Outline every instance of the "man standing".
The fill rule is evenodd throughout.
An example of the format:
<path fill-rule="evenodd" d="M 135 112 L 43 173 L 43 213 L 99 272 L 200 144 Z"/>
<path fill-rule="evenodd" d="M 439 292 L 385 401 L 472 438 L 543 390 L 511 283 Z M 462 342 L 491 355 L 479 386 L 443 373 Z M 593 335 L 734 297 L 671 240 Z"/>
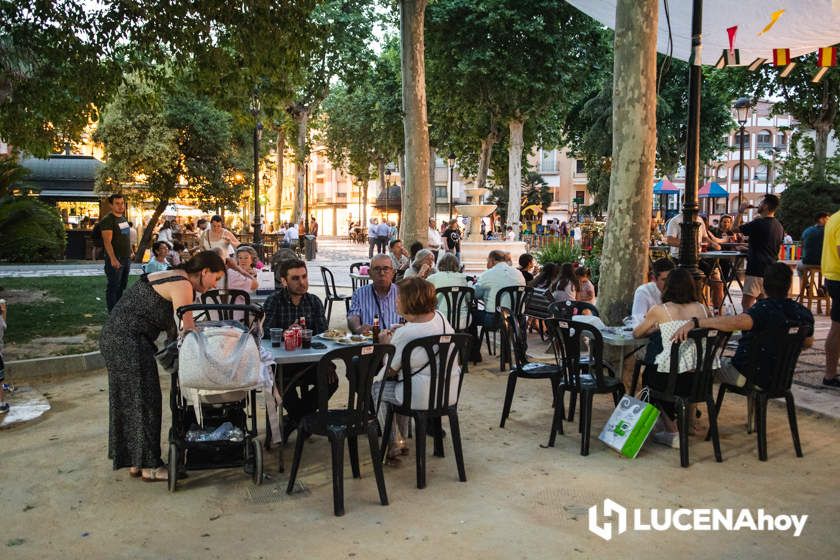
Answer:
<path fill-rule="evenodd" d="M 833 213 L 826 223 L 821 255 L 821 266 L 826 289 L 831 299 L 831 324 L 826 340 L 826 364 L 823 385 L 834 387 L 840 387 L 840 378 L 837 374 L 838 359 L 840 359 L 840 211 Z"/>
<path fill-rule="evenodd" d="M 460 262 L 461 256 L 460 246 L 461 234 L 457 219 L 451 219 L 448 227 L 443 234 L 443 238 L 446 244 L 447 252 L 454 253 Z"/>
<path fill-rule="evenodd" d="M 438 262 L 438 254 L 443 242 L 441 235 L 437 227 L 435 218 L 430 218 L 429 220 L 427 248 L 431 250 L 435 257 L 435 262 Z"/>
<path fill-rule="evenodd" d="M 386 253 L 389 240 L 390 230 L 390 225 L 388 224 L 387 217 L 383 217 L 381 221 L 376 228 L 377 235 L 376 239 L 377 251 L 380 255 Z"/>
<path fill-rule="evenodd" d="M 741 224 L 744 211 L 749 207 L 747 203 L 742 204 L 738 211 L 733 228 L 734 232 L 743 234 L 748 237 L 748 248 L 746 272 L 742 301 L 742 307 L 745 312 L 752 306 L 759 297 L 766 297 L 763 285 L 764 270 L 770 265 L 777 262 L 779 250 L 784 237 L 784 230 L 782 225 L 775 217 L 775 213 L 779 205 L 779 197 L 772 195 L 766 195 L 758 207 L 758 217 L 746 224 Z"/>
<path fill-rule="evenodd" d="M 265 317 L 263 328 L 264 338 L 269 338 L 271 328 L 287 328 L 304 316 L 307 328 L 312 330 L 315 335 L 327 330 L 327 323 L 322 302 L 318 297 L 308 292 L 308 273 L 305 261 L 295 258 L 283 261 L 277 273 L 284 286 L 268 297 L 264 305 Z M 292 430 L 296 428 L 302 418 L 317 409 L 318 399 L 316 368 L 311 364 L 292 364 L 284 366 L 284 379 L 289 380 L 297 377 L 296 383 L 283 388 L 284 392 L 283 405 L 289 416 L 285 424 L 284 441 Z M 329 384 L 330 396 L 334 393 L 338 386 L 337 378 Z"/>
<path fill-rule="evenodd" d="M 374 247 L 376 246 L 378 233 L 377 232 L 377 219 L 372 217 L 369 221 L 368 232 L 369 254 L 369 259 L 372 259 L 374 251 Z"/>
<path fill-rule="evenodd" d="M 112 211 L 101 220 L 100 225 L 104 249 L 106 254 L 104 268 L 107 280 L 106 293 L 106 304 L 109 313 L 121 297 L 127 285 L 132 255 L 130 240 L 130 228 L 128 220 L 125 216 L 126 204 L 124 196 L 118 192 L 107 197 Z"/>
<path fill-rule="evenodd" d="M 395 272 L 391 258 L 383 253 L 372 258 L 369 271 L 371 283 L 356 290 L 352 297 L 348 319 L 348 327 L 355 334 L 371 332 L 374 317 L 378 316 L 381 330 L 388 329 L 393 325 L 399 323 L 400 317 L 397 310 L 396 299 L 398 290 L 393 281 Z"/>
<path fill-rule="evenodd" d="M 299 242 L 299 233 L 298 228 L 296 224 L 292 223 L 287 229 L 285 234 L 285 238 L 288 242 L 288 246 L 294 251 Z"/>
<path fill-rule="evenodd" d="M 805 229 L 801 237 L 802 254 L 801 255 L 801 263 L 797 266 L 800 270 L 806 266 L 821 266 L 822 251 L 825 228 L 829 215 L 827 212 L 819 212 L 816 216 L 815 224 Z"/>

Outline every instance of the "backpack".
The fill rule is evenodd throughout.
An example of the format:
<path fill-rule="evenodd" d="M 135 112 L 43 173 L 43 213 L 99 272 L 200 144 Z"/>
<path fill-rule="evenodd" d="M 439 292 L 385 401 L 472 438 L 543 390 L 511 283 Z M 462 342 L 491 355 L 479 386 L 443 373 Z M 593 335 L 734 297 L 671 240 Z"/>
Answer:
<path fill-rule="evenodd" d="M 100 222 L 97 222 L 94 226 L 92 231 L 91 238 L 94 247 L 99 248 L 104 248 L 104 244 Z"/>

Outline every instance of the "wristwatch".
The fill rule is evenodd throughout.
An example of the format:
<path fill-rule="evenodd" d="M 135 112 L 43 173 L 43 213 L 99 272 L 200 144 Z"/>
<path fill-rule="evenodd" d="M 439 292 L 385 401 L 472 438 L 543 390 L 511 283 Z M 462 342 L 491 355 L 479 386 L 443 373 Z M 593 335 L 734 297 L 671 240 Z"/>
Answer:
<path fill-rule="evenodd" d="M 695 328 L 700 328 L 699 320 L 697 317 L 693 317 L 692 319 Z"/>

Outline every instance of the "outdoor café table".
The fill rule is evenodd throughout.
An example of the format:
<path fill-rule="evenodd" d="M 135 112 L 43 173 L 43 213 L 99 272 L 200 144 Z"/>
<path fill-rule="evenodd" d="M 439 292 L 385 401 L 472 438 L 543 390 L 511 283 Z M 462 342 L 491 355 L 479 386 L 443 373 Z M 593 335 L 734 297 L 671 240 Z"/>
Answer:
<path fill-rule="evenodd" d="M 298 348 L 292 351 L 287 351 L 284 346 L 272 347 L 270 339 L 262 339 L 261 344 L 262 349 L 272 354 L 275 364 L 275 386 L 278 387 L 280 411 L 279 418 L 279 427 L 282 439 L 283 427 L 283 417 L 282 412 L 283 392 L 287 385 L 284 380 L 283 365 L 302 364 L 316 364 L 325 355 L 332 350 L 351 345 L 345 344 L 340 344 L 334 341 L 321 338 L 317 335 L 313 338 L 313 342 L 321 342 L 326 348 Z M 270 433 L 267 433 L 265 440 L 266 447 L 269 448 L 271 440 Z M 281 472 L 283 467 L 282 452 L 279 452 L 278 457 Z M 289 384 L 296 380 L 291 378 Z M 361 342 L 357 344 L 365 344 L 368 342 Z M 287 443 L 283 439 L 282 444 Z"/>
<path fill-rule="evenodd" d="M 718 310 L 719 311 L 727 297 L 734 308 L 734 302 L 729 289 L 730 285 L 734 281 L 738 283 L 739 287 L 743 290 L 743 286 L 738 276 L 738 269 L 743 259 L 746 259 L 746 254 L 738 251 L 725 251 L 708 251 L 700 253 L 699 257 L 703 259 L 708 259 L 714 262 L 713 266 L 719 270 L 724 290 L 724 297 Z M 719 265 L 721 260 L 727 260 L 732 262 L 727 274 L 724 274 L 723 268 Z"/>
<path fill-rule="evenodd" d="M 368 284 L 370 280 L 370 276 L 366 274 L 350 273 L 351 280 L 353 285 L 353 290 L 357 289 Z"/>
<path fill-rule="evenodd" d="M 649 340 L 648 338 L 633 338 L 632 329 L 629 330 L 625 327 L 614 327 L 606 326 L 599 329 L 604 344 L 610 346 L 616 347 L 620 349 L 619 367 L 616 374 L 621 378 L 623 370 L 625 357 L 631 355 L 639 349 L 647 344 Z M 630 352 L 624 352 L 627 347 L 631 348 Z M 576 321 L 573 317 L 572 322 Z"/>

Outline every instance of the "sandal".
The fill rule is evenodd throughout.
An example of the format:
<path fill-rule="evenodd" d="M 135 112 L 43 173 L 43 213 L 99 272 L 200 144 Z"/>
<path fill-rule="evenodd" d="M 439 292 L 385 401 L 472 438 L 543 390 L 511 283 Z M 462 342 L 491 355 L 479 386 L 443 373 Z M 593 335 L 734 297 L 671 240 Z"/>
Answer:
<path fill-rule="evenodd" d="M 133 478 L 140 478 L 142 475 L 142 469 L 138 467 L 130 467 L 129 471 L 129 475 Z"/>
<path fill-rule="evenodd" d="M 149 482 L 168 481 L 168 469 L 165 467 L 159 467 L 154 469 L 143 469 L 142 475 L 141 477 L 144 482 Z"/>

